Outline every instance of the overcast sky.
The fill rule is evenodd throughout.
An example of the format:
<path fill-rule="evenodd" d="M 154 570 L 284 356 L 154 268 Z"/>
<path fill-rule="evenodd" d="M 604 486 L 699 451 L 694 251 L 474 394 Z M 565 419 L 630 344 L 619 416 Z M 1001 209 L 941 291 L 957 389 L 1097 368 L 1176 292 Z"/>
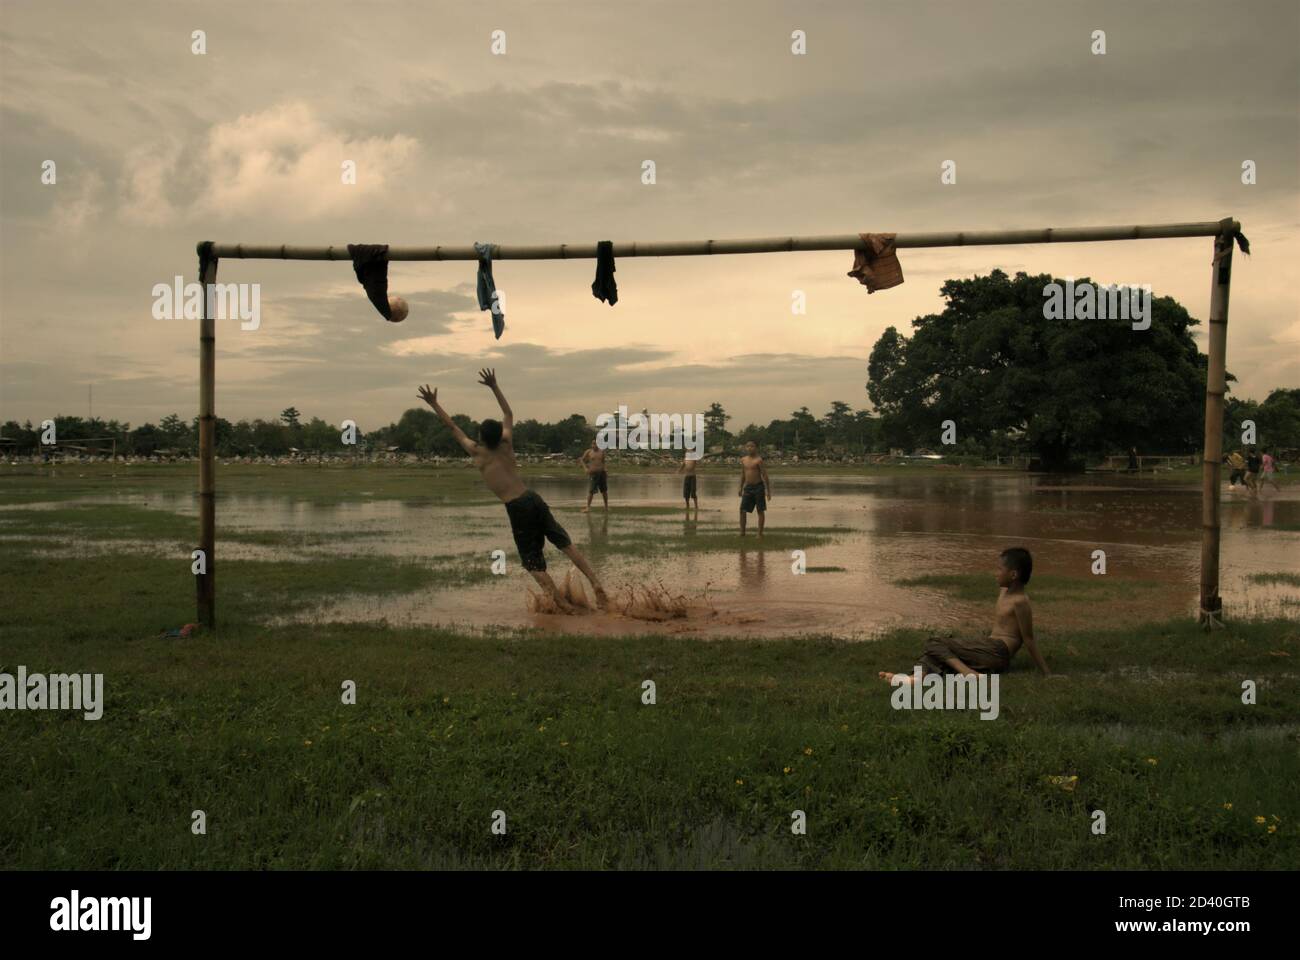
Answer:
<path fill-rule="evenodd" d="M 1171 222 L 1239 218 L 1255 253 L 1235 259 L 1228 347 L 1235 394 L 1262 399 L 1272 387 L 1300 385 L 1300 4 L 1283 2 L 726 2 L 269 2 L 0 0 L 0 421 L 85 413 L 92 383 L 95 415 L 138 423 L 197 412 L 197 322 L 152 319 L 153 284 L 196 276 L 196 241 L 316 244 L 576 243 Z M 389 288 L 412 302 L 407 321 L 389 325 L 370 307 L 347 262 L 222 261 L 220 280 L 261 284 L 261 329 L 217 324 L 217 414 L 228 419 L 276 415 L 284 407 L 370 429 L 397 419 L 427 380 L 450 410 L 481 418 L 495 408 L 473 373 L 494 365 L 518 418 L 592 417 L 614 405 L 687 413 L 721 401 L 738 425 L 780 417 L 805 404 L 820 415 L 834 399 L 865 407 L 866 356 L 883 329 L 940 309 L 942 280 L 1002 268 L 1149 285 L 1207 319 L 1211 239 L 901 251 L 905 285 L 871 295 L 847 274 L 851 252 L 620 260 L 616 308 L 591 296 L 594 261 L 499 262 L 495 277 L 507 300 L 507 333 L 497 342 L 473 295 L 474 263 L 393 263 Z M 807 315 L 791 315 L 792 290 L 806 291 Z M 792 31 L 806 31 L 807 55 L 791 54 Z M 956 185 L 940 183 L 942 161 L 956 162 Z M 40 183 L 44 160 L 56 161 L 57 184 Z M 341 183 L 343 161 L 357 162 L 357 184 Z M 206 55 L 192 54 L 192 31 L 206 31 Z M 1244 160 L 1257 163 L 1257 184 L 1241 184 Z M 1106 55 L 1091 53 L 1093 30 L 1105 30 Z M 656 162 L 657 183 L 642 184 L 642 161 Z M 505 31 L 506 54 L 492 54 L 492 31 Z"/>

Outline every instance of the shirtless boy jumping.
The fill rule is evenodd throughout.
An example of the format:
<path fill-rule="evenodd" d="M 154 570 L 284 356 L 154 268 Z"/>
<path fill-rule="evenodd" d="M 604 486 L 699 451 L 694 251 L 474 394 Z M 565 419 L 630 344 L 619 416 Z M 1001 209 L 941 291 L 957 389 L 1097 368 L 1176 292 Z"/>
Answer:
<path fill-rule="evenodd" d="M 520 557 L 524 567 L 561 610 L 572 611 L 572 605 L 560 595 L 546 568 L 546 561 L 543 553 L 544 541 L 548 540 L 574 563 L 592 585 L 599 608 L 606 608 L 607 596 L 594 571 L 553 516 L 547 504 L 538 494 L 527 489 L 519 476 L 512 443 L 513 423 L 512 411 L 498 386 L 494 370 L 484 369 L 479 373 L 480 382 L 492 390 L 502 410 L 503 422 L 490 419 L 482 421 L 479 430 L 479 442 L 471 441 L 438 403 L 437 390 L 425 385 L 417 394 L 429 404 L 479 470 L 487 487 L 505 504 Z"/>
<path fill-rule="evenodd" d="M 771 486 L 763 458 L 757 452 L 757 444 L 752 440 L 745 445 L 746 454 L 740 458 L 742 469 L 741 485 L 737 495 L 741 497 L 740 512 L 740 535 L 745 537 L 748 513 L 756 509 L 758 514 L 758 534 L 761 538 L 764 532 L 766 500 L 772 497 Z"/>
<path fill-rule="evenodd" d="M 593 439 L 590 448 L 582 453 L 580 460 L 587 472 L 589 481 L 589 491 L 586 505 L 583 512 L 588 512 L 595 493 L 599 490 L 603 498 L 604 508 L 608 511 L 608 479 L 605 461 L 606 451 L 599 447 L 597 440 Z"/>
<path fill-rule="evenodd" d="M 1000 556 L 996 582 L 1001 589 L 995 608 L 993 627 L 988 637 L 969 640 L 932 638 L 928 640 L 918 661 L 923 674 L 963 674 L 1000 673 L 1008 669 L 1011 661 L 1022 645 L 1027 648 L 1030 656 L 1045 677 L 1053 676 L 1037 645 L 1033 632 L 1032 613 L 1029 599 L 1024 589 L 1032 573 L 1032 558 L 1028 550 L 1017 546 L 1003 551 Z M 888 681 L 895 677 L 894 673 L 882 671 L 877 676 Z M 914 674 L 907 674 L 904 682 L 914 682 Z"/>

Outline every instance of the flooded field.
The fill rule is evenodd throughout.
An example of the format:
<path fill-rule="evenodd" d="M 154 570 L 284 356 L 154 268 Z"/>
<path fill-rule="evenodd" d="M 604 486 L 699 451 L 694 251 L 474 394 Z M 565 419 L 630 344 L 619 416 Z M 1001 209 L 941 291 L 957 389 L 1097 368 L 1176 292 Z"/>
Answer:
<path fill-rule="evenodd" d="M 296 619 L 454 625 L 469 629 L 533 627 L 595 633 L 666 632 L 705 636 L 817 634 L 860 640 L 899 626 L 958 631 L 984 630 L 997 591 L 993 578 L 998 552 L 1010 545 L 1025 545 L 1034 554 L 1034 577 L 1029 587 L 1042 637 L 1056 628 L 1121 624 L 1195 614 L 1198 588 L 1200 497 L 1197 485 L 1113 477 L 1051 478 L 1021 475 L 854 476 L 776 473 L 765 539 L 737 537 L 736 478 L 728 472 L 700 476 L 700 517 L 683 511 L 679 478 L 666 474 L 611 474 L 611 510 L 584 514 L 585 484 L 575 471 L 527 477 L 618 597 L 646 586 L 684 600 L 685 614 L 654 620 L 612 612 L 570 616 L 529 612 L 530 578 L 519 565 L 504 509 L 457 471 L 430 472 L 425 495 L 400 497 L 359 487 L 325 503 L 284 492 L 227 492 L 218 501 L 218 558 L 315 560 L 322 557 L 368 555 L 459 565 L 478 576 L 455 588 L 402 592 L 357 591 L 314 606 Z M 1255 500 L 1224 492 L 1221 592 L 1230 615 L 1295 617 L 1300 611 L 1300 488 L 1286 487 Z M 193 494 L 136 492 L 87 498 L 195 517 Z M 115 541 L 49 542 L 44 549 L 77 553 L 180 549 L 185 543 L 136 538 Z M 572 566 L 549 546 L 546 557 L 559 580 Z M 505 551 L 507 573 L 490 576 L 493 551 Z M 1096 550 L 1105 551 L 1106 574 L 1092 573 Z M 807 573 L 795 574 L 793 551 L 804 551 Z M 1251 577 L 1279 573 L 1291 575 L 1262 581 Z"/>

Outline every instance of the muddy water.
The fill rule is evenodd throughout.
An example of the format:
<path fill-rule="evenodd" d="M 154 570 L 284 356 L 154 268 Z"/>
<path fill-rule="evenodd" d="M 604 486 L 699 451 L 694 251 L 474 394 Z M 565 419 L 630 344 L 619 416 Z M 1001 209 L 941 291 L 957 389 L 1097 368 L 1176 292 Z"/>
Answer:
<path fill-rule="evenodd" d="M 582 550 L 588 553 L 613 591 L 651 583 L 691 598 L 689 617 L 654 624 L 609 613 L 570 617 L 529 614 L 525 591 L 531 582 L 517 561 L 503 507 L 477 499 L 465 507 L 448 504 L 433 487 L 428 501 L 368 501 L 322 506 L 270 498 L 233 497 L 222 501 L 219 523 L 230 529 L 348 530 L 351 538 L 307 551 L 373 552 L 411 557 L 465 555 L 460 562 L 488 564 L 493 549 L 507 551 L 509 573 L 473 587 L 400 596 L 345 598 L 314 613 L 315 619 L 385 619 L 391 623 L 558 628 L 587 632 L 649 631 L 709 635 L 823 634 L 860 639 L 901 624 L 956 630 L 984 630 L 996 591 L 993 576 L 997 554 L 1015 543 L 1031 549 L 1042 587 L 1028 590 L 1039 609 L 1039 630 L 1194 614 L 1198 594 L 1200 498 L 1197 488 L 1118 478 L 959 477 L 887 478 L 773 476 L 776 494 L 768 509 L 768 532 L 782 534 L 781 550 L 761 550 L 756 540 L 703 551 L 676 549 L 735 530 L 738 503 L 734 476 L 701 475 L 699 520 L 680 511 L 680 478 L 653 474 L 611 478 L 612 510 L 581 514 L 586 488 L 573 473 L 530 479 Z M 1245 614 L 1300 615 L 1300 589 L 1250 582 L 1248 573 L 1300 571 L 1300 490 L 1285 489 L 1256 501 L 1224 493 L 1221 593 L 1229 610 Z M 929 574 L 975 574 L 987 580 L 987 600 L 960 599 L 938 586 L 901 586 L 898 581 Z M 793 574 L 791 554 L 804 528 L 831 529 L 830 542 L 805 547 L 808 574 Z M 1101 590 L 1092 572 L 1094 550 L 1105 551 L 1107 585 Z M 552 572 L 563 575 L 570 563 L 548 546 Z M 1080 578 L 1082 590 L 1062 590 L 1059 578 Z M 645 544 L 648 536 L 670 546 L 666 555 Z"/>
<path fill-rule="evenodd" d="M 530 614 L 525 591 L 533 584 L 518 564 L 504 509 L 481 495 L 457 505 L 433 476 L 425 500 L 377 500 L 361 489 L 349 503 L 322 505 L 275 496 L 223 495 L 218 504 L 218 557 L 266 550 L 221 540 L 222 531 L 281 530 L 324 535 L 282 554 L 306 561 L 313 556 L 363 553 L 489 565 L 492 550 L 505 550 L 510 570 L 475 586 L 400 595 L 345 597 L 314 610 L 312 620 L 385 620 L 390 623 L 555 628 L 586 633 L 668 632 L 703 636 L 820 634 L 858 640 L 899 625 L 961 631 L 986 629 L 997 590 L 993 578 L 998 553 L 1009 545 L 1026 545 L 1034 554 L 1036 580 L 1029 588 L 1042 635 L 1057 627 L 1100 626 L 1194 614 L 1197 605 L 1200 539 L 1200 495 L 1197 487 L 1117 477 L 1057 479 L 1027 476 L 829 477 L 776 472 L 767 530 L 781 535 L 780 549 L 761 549 L 757 541 L 724 541 L 722 549 L 681 550 L 683 544 L 703 544 L 737 530 L 736 477 L 701 475 L 699 520 L 681 510 L 680 478 L 669 475 L 611 476 L 611 510 L 582 514 L 586 487 L 575 471 L 528 479 L 616 594 L 636 584 L 656 584 L 691 599 L 688 617 L 655 624 L 611 613 L 570 616 Z M 1300 588 L 1250 582 L 1248 573 L 1300 571 L 1300 486 L 1254 500 L 1224 492 L 1221 590 L 1226 608 L 1235 614 L 1300 616 Z M 934 574 L 977 574 L 987 586 L 982 599 L 960 599 L 938 586 L 903 586 L 897 581 Z M 143 501 L 148 505 L 193 514 L 192 499 L 157 495 Z M 793 574 L 791 550 L 804 546 L 809 573 Z M 560 577 L 572 566 L 549 546 L 547 560 Z M 1095 550 L 1105 551 L 1106 577 L 1091 574 Z M 806 527 L 830 542 L 802 544 Z"/>

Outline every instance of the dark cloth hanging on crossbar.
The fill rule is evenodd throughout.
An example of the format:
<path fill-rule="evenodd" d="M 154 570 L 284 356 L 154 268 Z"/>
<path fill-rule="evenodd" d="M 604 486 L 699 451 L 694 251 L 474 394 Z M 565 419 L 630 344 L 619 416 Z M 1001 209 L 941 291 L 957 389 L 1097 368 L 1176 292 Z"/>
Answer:
<path fill-rule="evenodd" d="M 491 255 L 492 246 L 488 243 L 475 242 L 474 247 L 478 255 L 477 294 L 480 310 L 491 310 L 495 339 L 500 339 L 505 327 L 505 318 L 498 301 L 492 270 Z"/>
<path fill-rule="evenodd" d="M 392 316 L 388 298 L 388 244 L 349 244 L 348 249 L 357 278 L 362 284 L 369 299 L 383 317 L 391 322 Z"/>
<path fill-rule="evenodd" d="M 615 264 L 612 241 L 599 241 L 597 247 L 597 260 L 596 275 L 592 285 L 592 291 L 594 296 L 612 306 L 617 303 L 618 297 L 617 285 L 614 278 Z"/>
<path fill-rule="evenodd" d="M 214 241 L 204 241 L 199 246 L 199 274 L 198 278 L 200 283 L 204 282 L 207 274 L 207 267 L 217 259 L 212 253 L 214 245 Z"/>
<path fill-rule="evenodd" d="M 1243 254 L 1250 255 L 1250 247 L 1249 242 L 1239 228 L 1232 230 L 1233 218 L 1226 218 L 1219 222 L 1224 231 L 1216 240 L 1216 254 L 1213 262 L 1217 264 L 1226 250 L 1230 250 L 1234 237 L 1238 247 Z"/>
<path fill-rule="evenodd" d="M 869 294 L 904 283 L 901 267 L 895 251 L 895 233 L 861 233 L 860 237 L 864 246 L 856 250 L 853 267 L 847 275 L 857 279 L 868 288 Z"/>

